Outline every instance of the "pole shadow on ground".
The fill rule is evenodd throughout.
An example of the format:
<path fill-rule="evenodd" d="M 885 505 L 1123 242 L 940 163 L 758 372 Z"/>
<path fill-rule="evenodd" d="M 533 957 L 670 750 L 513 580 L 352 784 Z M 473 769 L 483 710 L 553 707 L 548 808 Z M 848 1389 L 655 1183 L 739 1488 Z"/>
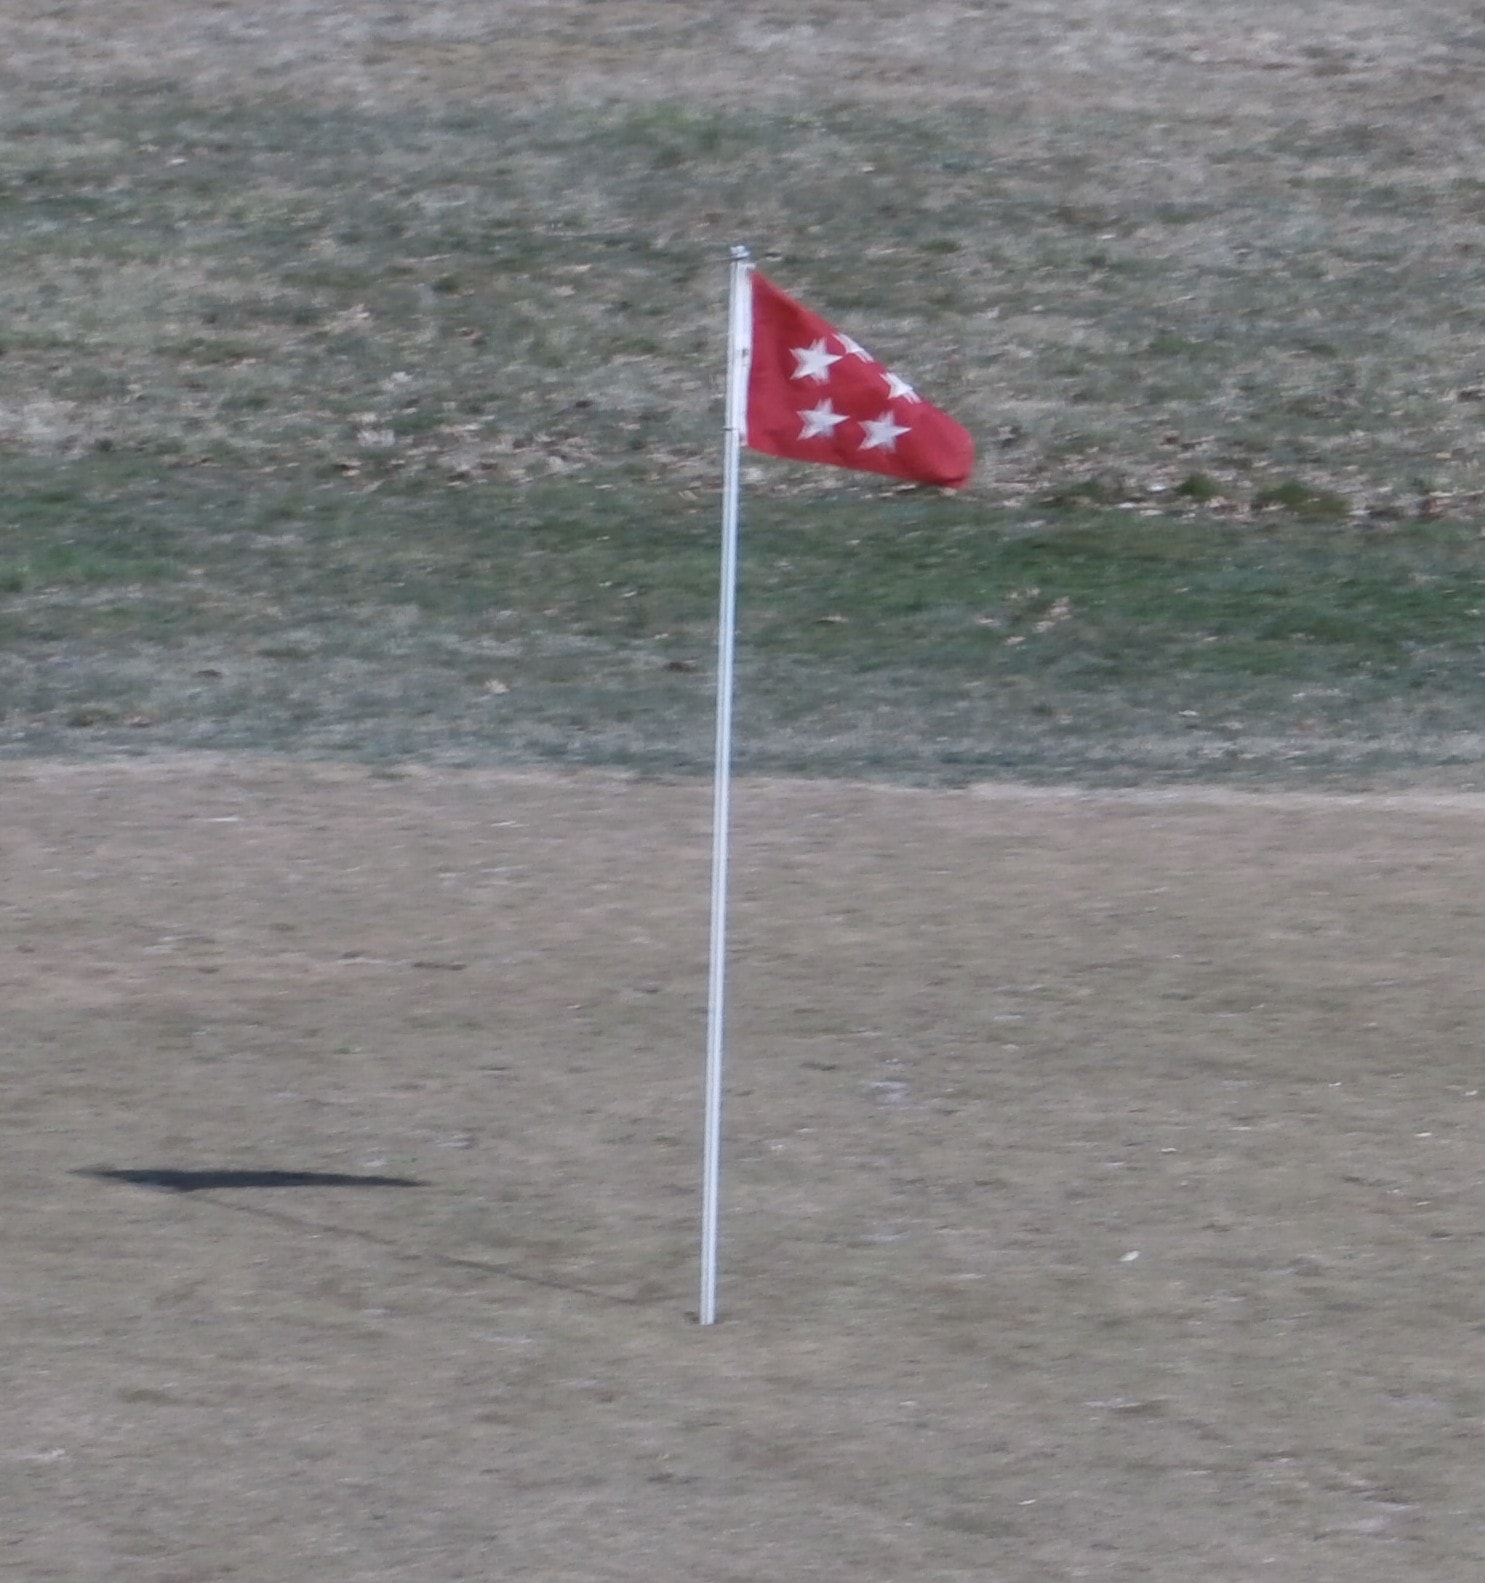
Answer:
<path fill-rule="evenodd" d="M 126 1168 L 96 1166 L 73 1169 L 75 1176 L 182 1195 L 238 1189 L 419 1188 L 429 1185 L 417 1178 L 297 1170 L 220 1168 L 188 1169 L 172 1167 Z M 433 1261 L 440 1265 L 568 1293 L 606 1303 L 627 1306 L 646 1306 L 641 1299 L 550 1277 L 483 1260 L 424 1249 L 410 1250 L 392 1239 L 364 1229 L 305 1218 L 248 1199 L 216 1197 L 207 1200 L 214 1205 L 267 1220 L 296 1231 L 349 1237 L 384 1249 L 398 1257 Z"/>
<path fill-rule="evenodd" d="M 171 1167 L 130 1168 L 90 1167 L 74 1172 L 80 1176 L 181 1193 L 233 1189 L 335 1188 L 413 1188 L 427 1185 L 417 1179 L 406 1177 L 276 1169 L 186 1169 Z"/>

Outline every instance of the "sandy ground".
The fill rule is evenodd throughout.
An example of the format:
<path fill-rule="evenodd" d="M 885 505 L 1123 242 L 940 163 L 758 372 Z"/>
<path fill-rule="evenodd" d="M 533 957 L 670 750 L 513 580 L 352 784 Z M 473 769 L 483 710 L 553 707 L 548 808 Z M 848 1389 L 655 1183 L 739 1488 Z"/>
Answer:
<path fill-rule="evenodd" d="M 1485 799 L 913 791 L 823 784 L 745 783 L 739 788 L 721 1325 L 694 1324 L 709 807 L 706 785 L 488 774 L 411 774 L 188 758 L 5 768 L 0 968 L 5 1012 L 0 1327 L 0 1576 L 72 1583 L 367 1583 L 370 1579 L 733 1580 L 1476 1580 L 1485 1572 L 1485 1322 L 1480 1073 Z"/>

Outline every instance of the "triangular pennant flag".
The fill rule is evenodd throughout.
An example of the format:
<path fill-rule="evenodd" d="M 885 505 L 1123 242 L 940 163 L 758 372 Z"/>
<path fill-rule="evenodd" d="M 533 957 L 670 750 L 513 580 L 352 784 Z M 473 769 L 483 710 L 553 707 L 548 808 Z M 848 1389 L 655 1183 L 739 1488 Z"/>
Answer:
<path fill-rule="evenodd" d="M 748 389 L 746 441 L 750 448 L 780 457 L 874 472 L 931 485 L 958 488 L 968 482 L 975 454 L 971 437 L 955 420 L 923 399 L 905 379 L 878 361 L 858 343 L 752 271 L 752 347 Z"/>

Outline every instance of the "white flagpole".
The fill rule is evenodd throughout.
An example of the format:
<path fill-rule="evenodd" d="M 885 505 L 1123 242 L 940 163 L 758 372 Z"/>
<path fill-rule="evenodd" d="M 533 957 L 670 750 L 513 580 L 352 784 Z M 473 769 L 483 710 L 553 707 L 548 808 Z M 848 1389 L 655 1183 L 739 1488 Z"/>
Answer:
<path fill-rule="evenodd" d="M 716 1320 L 717 1262 L 720 1187 L 721 1135 L 732 716 L 741 453 L 746 428 L 748 380 L 752 346 L 751 262 L 747 247 L 731 249 L 728 352 L 725 421 L 724 475 L 715 747 L 712 880 L 704 1127 L 700 1323 L 709 1326 Z"/>

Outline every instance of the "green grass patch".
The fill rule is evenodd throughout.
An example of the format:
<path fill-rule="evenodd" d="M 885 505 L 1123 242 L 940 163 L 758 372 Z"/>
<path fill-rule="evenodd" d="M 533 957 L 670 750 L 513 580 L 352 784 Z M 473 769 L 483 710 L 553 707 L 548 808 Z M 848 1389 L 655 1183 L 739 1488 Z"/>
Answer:
<path fill-rule="evenodd" d="M 1306 521 L 1319 522 L 1339 522 L 1349 515 L 1350 508 L 1345 498 L 1336 491 L 1312 486 L 1296 478 L 1287 478 L 1255 492 L 1252 502 L 1255 512 L 1280 511 Z"/>
<path fill-rule="evenodd" d="M 347 754 L 378 763 L 429 755 L 454 762 L 538 760 L 700 773 L 710 762 L 718 526 L 716 498 L 566 482 L 457 491 L 389 481 L 371 492 L 352 479 L 270 483 L 205 467 L 151 474 L 107 454 L 75 464 L 31 464 L 9 536 L 18 566 L 38 568 L 0 594 L 8 705 L 1 732 L 9 751 L 198 746 Z M 746 767 L 814 773 L 879 773 L 929 781 L 1004 774 L 1095 779 L 1271 774 L 1302 753 L 1308 772 L 1356 778 L 1392 761 L 1410 733 L 1469 733 L 1485 698 L 1485 565 L 1476 535 L 1452 523 L 1420 522 L 1383 534 L 1289 517 L 1266 528 L 1085 508 L 1039 524 L 967 499 L 862 488 L 813 500 L 761 490 L 746 502 L 740 609 L 739 762 Z"/>
<path fill-rule="evenodd" d="M 1222 497 L 1222 488 L 1219 482 L 1203 471 L 1198 470 L 1186 474 L 1175 487 L 1173 492 L 1179 498 L 1198 503 L 1208 503 Z"/>

